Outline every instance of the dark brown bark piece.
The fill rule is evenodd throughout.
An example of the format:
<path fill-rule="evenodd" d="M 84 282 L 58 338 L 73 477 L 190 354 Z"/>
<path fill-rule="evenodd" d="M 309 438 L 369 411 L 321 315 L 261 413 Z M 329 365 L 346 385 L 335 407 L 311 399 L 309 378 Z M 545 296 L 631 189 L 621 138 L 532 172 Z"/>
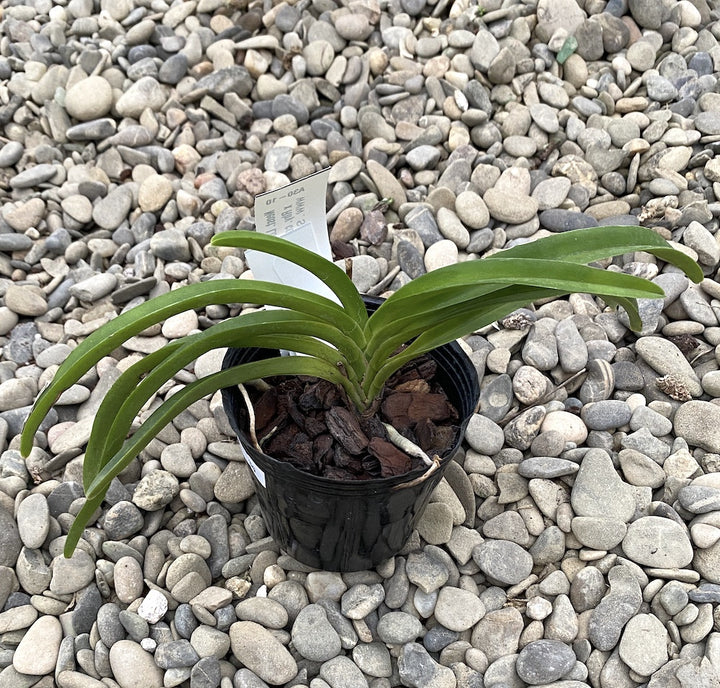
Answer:
<path fill-rule="evenodd" d="M 434 447 L 436 441 L 437 431 L 437 427 L 430 419 L 425 419 L 425 420 L 418 422 L 415 427 L 415 434 L 418 446 L 427 453 Z"/>
<path fill-rule="evenodd" d="M 368 439 L 363 432 L 357 419 L 349 410 L 339 406 L 335 406 L 326 413 L 326 420 L 329 432 L 346 450 L 352 454 L 359 454 L 363 452 L 368 445 Z"/>
<path fill-rule="evenodd" d="M 304 462 L 313 460 L 313 444 L 312 442 L 305 433 L 297 433 L 293 438 L 288 447 L 288 453 L 295 458 L 297 458 Z"/>
<path fill-rule="evenodd" d="M 430 358 L 426 358 L 419 361 L 415 361 L 398 371 L 388 383 L 389 389 L 395 389 L 400 385 L 408 381 L 415 380 L 430 380 L 434 379 L 437 369 L 437 365 L 435 361 Z"/>
<path fill-rule="evenodd" d="M 305 432 L 305 425 L 307 414 L 300 409 L 292 398 L 288 395 L 286 398 L 286 403 L 287 413 L 295 424 Z"/>
<path fill-rule="evenodd" d="M 272 419 L 277 412 L 277 388 L 272 388 L 261 395 L 257 401 L 253 403 L 255 418 L 256 428 L 260 430 L 264 429 Z"/>
<path fill-rule="evenodd" d="M 273 432 L 273 428 L 268 427 L 268 434 L 258 438 L 261 446 L 267 453 L 274 456 L 279 455 L 286 456 L 288 453 L 288 448 L 294 437 L 300 430 L 294 425 L 288 425 L 281 422 Z"/>
<path fill-rule="evenodd" d="M 333 466 L 329 466 L 325 471 L 324 476 L 329 479 L 340 480 L 358 480 L 362 479 L 362 478 L 345 469 Z"/>
<path fill-rule="evenodd" d="M 449 425 L 436 426 L 435 440 L 432 446 L 428 447 L 427 452 L 434 454 L 441 454 L 447 450 L 449 446 L 453 443 L 458 431 L 458 427 Z"/>
<path fill-rule="evenodd" d="M 381 465 L 379 461 L 375 456 L 367 455 L 362 462 L 363 467 L 367 474 L 372 478 L 376 478 L 381 476 Z"/>
<path fill-rule="evenodd" d="M 304 426 L 305 431 L 309 436 L 314 438 L 327 432 L 327 426 L 323 419 L 308 415 L 305 417 Z"/>
<path fill-rule="evenodd" d="M 441 421 L 450 417 L 451 409 L 444 395 L 436 394 L 428 394 L 412 393 L 408 409 L 408 415 L 412 423 L 416 423 L 424 419 L 429 419 L 433 421 Z"/>
<path fill-rule="evenodd" d="M 362 471 L 362 467 L 361 462 L 358 456 L 354 456 L 347 451 L 342 446 L 336 445 L 334 449 L 333 462 L 335 466 L 349 470 L 355 473 Z"/>
<path fill-rule="evenodd" d="M 387 419 L 388 423 L 401 433 L 410 426 L 409 409 L 411 398 L 410 394 L 399 392 L 401 393 L 392 393 L 387 396 L 381 405 L 382 412 Z"/>
<path fill-rule="evenodd" d="M 331 383 L 323 380 L 320 384 L 320 386 L 322 393 L 322 397 L 323 408 L 328 409 L 342 403 L 342 397 L 339 389 Z"/>
<path fill-rule="evenodd" d="M 429 393 L 431 391 L 429 383 L 426 380 L 420 379 L 411 380 L 398 384 L 395 388 L 395 392 L 406 392 Z"/>
<path fill-rule="evenodd" d="M 307 386 L 299 396 L 298 401 L 298 406 L 302 411 L 307 412 L 320 409 L 323 407 L 323 391 L 320 386 L 320 382 Z"/>
<path fill-rule="evenodd" d="M 322 472 L 324 466 L 332 461 L 333 457 L 333 448 L 334 442 L 332 437 L 328 434 L 323 434 L 318 436 L 314 439 L 313 446 L 314 460 Z"/>
<path fill-rule="evenodd" d="M 378 438 L 372 438 L 368 446 L 370 453 L 378 459 L 381 465 L 381 477 L 390 477 L 403 474 L 411 470 L 412 466 L 411 459 L 403 452 L 388 441 Z"/>
<path fill-rule="evenodd" d="M 386 438 L 387 433 L 381 419 L 376 415 L 368 416 L 364 415 L 357 417 L 361 428 L 366 437 L 377 437 Z"/>
<path fill-rule="evenodd" d="M 427 419 L 416 424 L 415 429 L 415 433 L 418 445 L 431 457 L 436 454 L 441 454 L 449 445 L 453 440 L 457 431 L 456 426 L 438 425 Z"/>

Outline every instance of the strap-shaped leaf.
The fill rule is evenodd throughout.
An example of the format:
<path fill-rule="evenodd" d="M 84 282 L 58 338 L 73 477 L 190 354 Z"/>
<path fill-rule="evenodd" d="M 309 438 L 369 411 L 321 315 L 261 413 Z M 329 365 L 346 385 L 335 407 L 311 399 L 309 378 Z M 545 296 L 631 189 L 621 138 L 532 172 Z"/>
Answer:
<path fill-rule="evenodd" d="M 87 499 L 76 516 L 71 526 L 67 535 L 64 547 L 64 556 L 68 558 L 72 557 L 74 551 L 82 535 L 84 530 L 94 513 L 101 505 L 105 495 L 104 491 L 102 494 L 92 499 Z"/>
<path fill-rule="evenodd" d="M 361 324 L 367 320 L 367 310 L 356 288 L 344 271 L 330 261 L 315 253 L 290 242 L 271 235 L 245 230 L 236 230 L 217 233 L 211 240 L 212 245 L 253 249 L 283 258 L 304 268 L 317 277 L 329 287 L 338 298 L 350 316 L 357 322 Z"/>
<path fill-rule="evenodd" d="M 532 289 L 528 287 L 523 290 L 516 288 L 509 288 L 493 293 L 488 299 L 483 301 L 483 309 L 470 308 L 417 335 L 408 346 L 389 358 L 371 359 L 364 386 L 366 397 L 371 400 L 378 395 L 389 377 L 407 363 L 420 356 L 454 340 L 465 336 L 468 332 L 480 329 L 500 319 L 516 308 L 521 308 L 529 303 L 552 297 L 564 296 L 564 293 L 551 290 Z M 608 305 L 623 307 L 628 314 L 631 328 L 639 331 L 642 327 L 636 299 L 617 297 L 605 297 Z"/>
<path fill-rule="evenodd" d="M 563 292 L 529 287 L 508 287 L 491 294 L 479 308 L 473 301 L 465 306 L 459 305 L 453 310 L 455 314 L 443 320 L 443 322 L 421 332 L 403 349 L 391 356 L 380 356 L 371 359 L 366 379 L 363 386 L 367 397 L 372 400 L 379 394 L 388 378 L 405 364 L 421 355 L 488 325 L 503 317 L 513 310 L 524 306 L 531 302 L 546 298 L 564 296 Z"/>
<path fill-rule="evenodd" d="M 432 284 L 426 289 L 415 289 L 410 297 L 396 298 L 405 288 L 388 298 L 370 318 L 366 327 L 369 351 L 379 347 L 389 348 L 386 343 L 417 325 L 422 327 L 421 331 L 440 323 L 447 317 L 452 315 L 452 308 L 459 303 L 464 304 L 476 298 L 478 307 L 482 307 L 482 301 L 490 297 L 483 285 L 493 285 L 494 289 L 513 285 L 552 289 L 563 293 L 588 292 L 603 296 L 617 296 L 629 298 L 656 298 L 665 295 L 660 287 L 638 277 L 560 261 L 528 259 L 498 259 L 491 261 L 469 261 L 436 271 L 445 273 L 446 277 L 437 284 Z M 428 273 L 406 286 L 410 286 L 436 273 Z M 480 296 L 473 292 L 478 284 Z"/>
<path fill-rule="evenodd" d="M 247 280 L 217 280 L 183 287 L 152 299 L 124 313 L 90 335 L 72 351 L 57 372 L 51 383 L 38 397 L 25 424 L 21 440 L 21 452 L 26 455 L 30 451 L 34 435 L 43 419 L 61 393 L 73 384 L 102 358 L 133 336 L 175 314 L 213 304 L 256 303 L 278 306 L 307 314 L 337 327 L 358 341 L 363 341 L 362 331 L 357 323 L 337 304 L 330 300 L 296 288 L 259 281 Z"/>
<path fill-rule="evenodd" d="M 218 323 L 204 331 L 171 342 L 161 349 L 148 355 L 126 370 L 113 385 L 113 395 L 107 395 L 98 409 L 84 460 L 83 483 L 89 485 L 101 468 L 104 458 L 116 452 L 127 434 L 137 414 L 162 385 L 188 364 L 210 350 L 229 346 L 279 348 L 315 356 L 346 372 L 348 377 L 344 384 L 349 395 L 355 394 L 360 375 L 364 370 L 366 362 L 356 343 L 334 327 L 301 314 L 286 310 L 274 310 L 250 313 Z M 346 360 L 345 355 L 354 357 L 354 367 Z"/>
<path fill-rule="evenodd" d="M 113 478 L 121 472 L 147 445 L 163 427 L 191 404 L 221 389 L 260 378 L 277 375 L 307 375 L 324 378 L 341 386 L 343 377 L 333 366 L 312 357 L 289 357 L 285 356 L 267 359 L 239 365 L 204 377 L 190 384 L 167 399 L 146 419 L 138 430 L 124 443 L 122 447 L 106 464 L 89 486 L 85 494 L 89 500 L 104 496 Z"/>
<path fill-rule="evenodd" d="M 100 459 L 104 452 L 117 451 L 124 441 L 125 435 L 115 436 L 109 430 L 118 411 L 118 400 L 126 400 L 136 388 L 144 375 L 174 351 L 183 346 L 184 340 L 174 340 L 161 349 L 145 356 L 125 370 L 113 384 L 112 389 L 112 394 L 106 394 L 101 403 L 95 415 L 83 462 L 83 485 L 87 487 L 100 470 Z"/>
<path fill-rule="evenodd" d="M 97 432 L 100 437 L 97 452 L 90 457 L 89 449 L 85 459 L 91 458 L 94 469 L 83 476 L 89 485 L 104 465 L 107 457 L 112 455 L 118 448 L 111 438 L 123 438 L 128 434 L 134 419 L 150 398 L 159 390 L 161 386 L 188 363 L 207 351 L 227 345 L 257 346 L 261 348 L 287 347 L 291 346 L 297 352 L 314 357 L 330 365 L 335 372 L 344 368 L 342 356 L 337 350 L 312 337 L 295 334 L 279 334 L 246 333 L 236 339 L 230 334 L 220 341 L 199 341 L 179 349 L 153 368 L 118 407 L 117 401 L 109 401 L 106 408 L 98 412 L 97 421 L 98 425 L 93 427 L 93 435 Z M 356 387 L 349 379 L 340 377 L 341 383 L 354 402 L 362 401 L 354 398 Z M 338 378 L 334 377 L 336 383 Z"/>
<path fill-rule="evenodd" d="M 639 313 L 638 304 L 636 299 L 628 299 L 620 297 L 605 297 L 606 303 L 611 306 L 616 307 L 620 306 L 626 311 L 631 329 L 638 332 L 642 330 L 643 324 Z"/>
<path fill-rule="evenodd" d="M 626 253 L 641 252 L 650 253 L 683 270 L 689 278 L 698 284 L 703 278 L 702 270 L 696 262 L 681 251 L 675 249 L 652 229 L 638 226 L 617 226 L 613 225 L 579 229 L 553 235 L 512 247 L 489 256 L 483 260 L 493 260 L 497 258 L 545 258 L 586 264 Z"/>
<path fill-rule="evenodd" d="M 604 226 L 569 231 L 545 237 L 503 250 L 480 260 L 468 261 L 436 270 L 414 279 L 390 298 L 396 301 L 413 297 L 417 294 L 448 286 L 472 283 L 473 279 L 471 265 L 483 265 L 500 260 L 528 259 L 560 261 L 564 263 L 586 264 L 622 254 L 641 251 L 650 253 L 681 269 L 695 282 L 701 282 L 703 278 L 702 271 L 690 257 L 672 247 L 652 230 L 644 227 Z M 525 272 L 518 267 L 518 277 Z M 562 269 L 558 265 L 555 272 Z"/>
<path fill-rule="evenodd" d="M 342 375 L 327 363 L 308 357 L 277 357 L 244 364 L 210 375 L 194 382 L 172 396 L 156 409 L 131 438 L 125 441 L 123 445 L 104 466 L 86 490 L 87 501 L 75 518 L 67 538 L 64 551 L 66 557 L 70 557 L 92 515 L 101 504 L 112 480 L 141 452 L 165 425 L 194 402 L 223 388 L 268 376 L 297 374 L 321 377 L 337 384 L 342 384 Z"/>

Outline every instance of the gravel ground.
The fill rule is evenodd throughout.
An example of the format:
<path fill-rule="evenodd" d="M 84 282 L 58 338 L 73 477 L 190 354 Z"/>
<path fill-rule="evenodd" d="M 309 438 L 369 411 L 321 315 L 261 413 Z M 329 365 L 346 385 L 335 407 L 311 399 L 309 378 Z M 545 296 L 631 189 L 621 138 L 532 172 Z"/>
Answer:
<path fill-rule="evenodd" d="M 716 0 L 312 0 L 274 3 L 251 0 L 4 0 L 0 42 L 0 344 L 0 688 L 171 688 L 258 688 L 269 685 L 345 688 L 518 688 L 528 685 L 561 688 L 700 688 L 720 686 L 720 504 L 720 304 L 718 221 L 720 210 L 720 3 Z M 339 256 L 353 256 L 353 279 L 362 291 L 384 294 L 424 272 L 553 232 L 597 224 L 649 225 L 697 259 L 708 277 L 699 287 L 646 255 L 625 256 L 610 267 L 652 278 L 666 290 L 666 300 L 642 304 L 643 332 L 629 332 L 624 316 L 581 294 L 520 312 L 466 341 L 482 379 L 481 413 L 472 417 L 460 459 L 452 464 L 404 553 L 374 570 L 344 575 L 309 570 L 279 551 L 267 534 L 240 451 L 215 396 L 184 412 L 112 486 L 102 513 L 71 560 L 61 557 L 63 535 L 81 503 L 82 452 L 98 401 L 121 369 L 146 352 L 239 312 L 222 306 L 181 314 L 133 339 L 64 394 L 27 459 L 20 458 L 18 434 L 32 400 L 77 342 L 120 312 L 178 285 L 246 272 L 240 252 L 208 246 L 213 232 L 252 225 L 253 195 L 332 164 L 327 202 L 331 238 Z M 218 367 L 215 353 L 179 375 L 162 395 Z"/>

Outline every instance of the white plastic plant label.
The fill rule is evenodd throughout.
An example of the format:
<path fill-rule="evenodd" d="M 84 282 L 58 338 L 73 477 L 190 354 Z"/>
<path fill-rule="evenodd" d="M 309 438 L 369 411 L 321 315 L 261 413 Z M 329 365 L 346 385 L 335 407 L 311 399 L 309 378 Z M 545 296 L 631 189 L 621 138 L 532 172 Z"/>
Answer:
<path fill-rule="evenodd" d="M 261 470 L 253 460 L 242 444 L 241 443 L 241 448 L 246 461 L 248 465 L 258 481 L 262 486 L 264 488 L 266 488 L 266 479 L 264 471 Z"/>
<path fill-rule="evenodd" d="M 325 205 L 327 183 L 330 169 L 328 168 L 283 187 L 258 195 L 255 201 L 256 231 L 283 237 L 332 261 L 332 255 L 327 228 Z M 283 259 L 260 252 L 247 250 L 246 258 L 255 278 L 262 280 L 301 288 L 337 301 L 331 290 L 319 279 L 305 270 Z"/>

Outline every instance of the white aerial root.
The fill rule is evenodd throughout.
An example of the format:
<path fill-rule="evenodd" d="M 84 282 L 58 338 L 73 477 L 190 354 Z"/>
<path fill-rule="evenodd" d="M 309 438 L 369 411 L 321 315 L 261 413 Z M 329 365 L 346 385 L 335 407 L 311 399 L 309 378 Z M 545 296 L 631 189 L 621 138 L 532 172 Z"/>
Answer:
<path fill-rule="evenodd" d="M 257 439 L 255 424 L 255 418 L 254 409 L 246 388 L 243 384 L 239 384 L 238 388 L 242 396 L 246 406 L 248 414 L 249 435 L 252 442 L 256 449 L 260 451 L 261 449 Z"/>
<path fill-rule="evenodd" d="M 435 472 L 437 471 L 441 464 L 441 458 L 436 454 L 432 459 L 417 445 L 403 436 L 391 425 L 383 423 L 387 433 L 389 441 L 410 456 L 421 459 L 428 467 L 427 471 L 422 475 L 411 481 L 397 485 L 392 489 L 399 489 L 412 487 L 423 482 Z"/>

